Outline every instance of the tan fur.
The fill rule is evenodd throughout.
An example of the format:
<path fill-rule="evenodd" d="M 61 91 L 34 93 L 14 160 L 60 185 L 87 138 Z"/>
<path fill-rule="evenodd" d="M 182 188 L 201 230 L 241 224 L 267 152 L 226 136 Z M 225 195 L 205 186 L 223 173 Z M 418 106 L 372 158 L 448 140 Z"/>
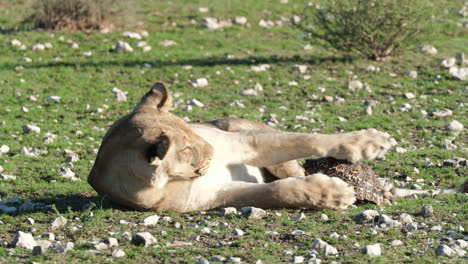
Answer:
<path fill-rule="evenodd" d="M 171 96 L 167 88 L 161 83 L 156 83 L 137 105 L 132 113 L 119 119 L 109 130 L 104 138 L 88 180 L 96 191 L 116 203 L 138 209 L 171 210 L 181 212 L 210 209 L 225 206 L 241 207 L 246 206 L 254 206 L 264 208 L 318 208 L 343 209 L 354 203 L 356 199 L 352 188 L 340 179 L 320 174 L 304 176 L 304 172 L 295 160 L 308 157 L 333 157 L 354 162 L 382 157 L 396 142 L 387 134 L 371 129 L 332 135 L 279 132 L 263 124 L 246 120 L 228 118 L 200 124 L 187 124 L 181 119 L 169 113 L 171 101 Z M 265 169 L 278 180 L 268 183 L 264 182 Z"/>

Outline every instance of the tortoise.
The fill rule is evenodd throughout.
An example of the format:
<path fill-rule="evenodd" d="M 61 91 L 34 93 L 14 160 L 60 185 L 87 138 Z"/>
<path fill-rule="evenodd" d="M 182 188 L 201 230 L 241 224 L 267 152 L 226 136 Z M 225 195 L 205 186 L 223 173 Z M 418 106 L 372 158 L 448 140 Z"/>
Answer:
<path fill-rule="evenodd" d="M 392 192 L 393 186 L 385 180 L 378 178 L 376 174 L 370 166 L 360 163 L 354 164 L 350 162 L 329 157 L 325 158 L 313 159 L 307 159 L 303 165 L 306 175 L 317 173 L 323 173 L 332 177 L 338 177 L 354 187 L 356 194 L 357 201 L 367 201 L 375 203 L 378 205 L 382 205 L 391 203 L 394 201 L 395 197 Z"/>
<path fill-rule="evenodd" d="M 340 160 L 329 157 L 324 158 L 312 159 L 307 159 L 303 165 L 306 175 L 310 175 L 316 173 L 323 173 L 332 177 L 338 177 L 354 187 L 356 194 L 357 201 L 363 201 L 372 202 L 380 206 L 380 205 L 391 204 L 398 197 L 404 197 L 416 194 L 429 194 L 433 195 L 451 193 L 468 193 L 468 181 L 466 181 L 458 187 L 447 189 L 423 190 L 413 190 L 396 188 L 387 180 L 382 178 L 378 178 L 376 174 L 369 165 L 358 163 L 352 163 L 344 160 Z"/>

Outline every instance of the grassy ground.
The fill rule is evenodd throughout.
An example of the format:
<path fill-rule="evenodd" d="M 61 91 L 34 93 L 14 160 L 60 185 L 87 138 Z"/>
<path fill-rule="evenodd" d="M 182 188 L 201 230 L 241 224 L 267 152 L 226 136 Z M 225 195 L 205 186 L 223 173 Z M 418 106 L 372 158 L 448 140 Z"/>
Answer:
<path fill-rule="evenodd" d="M 467 31 L 453 24 L 462 20 L 455 14 L 463 5 L 463 1 L 451 1 L 447 7 L 449 19 L 444 23 L 444 32 L 427 42 L 440 50 L 437 55 L 423 55 L 413 46 L 402 56 L 377 63 L 363 60 L 347 61 L 312 44 L 311 51 L 302 48 L 311 41 L 300 38 L 301 32 L 286 22 L 284 26 L 265 29 L 256 25 L 260 19 L 275 20 L 301 14 L 303 6 L 295 0 L 286 5 L 275 1 L 177 1 L 156 3 L 140 1 L 141 28 L 150 32 L 145 40 L 154 48 L 145 54 L 136 46 L 136 41 L 122 36 L 122 30 L 104 34 L 97 32 L 54 32 L 16 30 L 19 21 L 27 12 L 25 2 L 0 0 L 0 8 L 0 144 L 11 148 L 7 154 L 0 154 L 0 162 L 5 174 L 18 176 L 15 181 L 0 181 L 0 200 L 5 201 L 12 197 L 53 205 L 58 209 L 0 215 L 0 263 L 11 263 L 36 261 L 41 263 L 134 262 L 194 263 L 201 258 L 209 259 L 214 255 L 239 257 L 248 264 L 260 259 L 266 263 L 289 262 L 293 256 L 283 253 L 288 250 L 294 255 L 307 257 L 315 238 L 321 238 L 337 248 L 340 254 L 336 257 L 320 257 L 323 261 L 389 263 L 463 262 L 467 260 L 459 257 L 436 257 L 433 249 L 450 230 L 456 232 L 454 239 L 466 237 L 467 232 L 457 231 L 458 225 L 467 228 L 467 196 L 462 194 L 398 200 L 396 204 L 380 209 L 372 204 L 359 205 L 343 212 L 298 210 L 271 210 L 265 220 L 252 220 L 237 216 L 222 217 L 215 211 L 181 214 L 162 212 L 157 214 L 172 217 L 153 228 L 120 224 L 119 219 L 135 223 L 154 213 L 129 211 L 110 204 L 94 192 L 86 180 L 102 136 L 113 121 L 129 111 L 155 80 L 162 80 L 184 100 L 196 98 L 206 105 L 188 112 L 183 110 L 184 102 L 176 107 L 173 112 L 192 121 L 213 119 L 231 115 L 264 122 L 274 113 L 280 121 L 280 130 L 331 133 L 372 127 L 390 132 L 407 153 L 389 153 L 386 160 L 370 162 L 380 176 L 402 181 L 410 177 L 409 186 L 417 179 L 424 179 L 423 188 L 433 188 L 428 183 L 432 182 L 439 187 L 455 186 L 466 180 L 467 167 L 424 166 L 425 158 L 436 164 L 446 159 L 466 156 L 467 130 L 457 133 L 443 129 L 446 123 L 456 120 L 467 126 L 466 99 L 467 83 L 451 79 L 446 70 L 438 66 L 439 60 L 467 50 Z M 370 225 L 358 225 L 351 220 L 352 216 L 366 209 L 375 209 L 392 216 L 409 212 L 417 222 L 424 222 L 429 228 L 437 224 L 443 225 L 441 233 L 423 229 L 409 233 L 398 228 L 385 228 L 372 235 Z M 49 253 L 39 256 L 31 256 L 31 251 L 18 249 L 13 253 L 9 251 L 9 244 L 17 230 L 31 232 L 35 236 L 51 231 L 66 241 L 75 242 L 75 249 L 64 254 Z M 104 250 L 102 256 L 87 255 L 91 240 L 98 240 L 114 236 L 128 256 L 124 259 L 111 259 L 112 249 Z M 204 16 L 227 19 L 237 16 L 247 16 L 250 26 L 235 25 L 221 30 L 210 30 L 199 27 Z M 149 231 L 157 237 L 159 247 L 144 248 L 131 245 L 122 235 L 121 231 Z M 82 181 L 74 182 L 59 177 L 58 170 L 65 165 L 65 148 L 74 151 L 81 158 L 71 168 Z M 359 250 L 363 245 L 382 243 L 383 256 L 374 258 L 363 255 Z M 370 85 L 371 91 L 350 92 L 345 85 L 354 76 Z M 115 53 L 108 51 L 117 40 L 126 40 L 136 49 L 133 53 Z M 430 111 L 444 108 L 451 109 L 454 115 L 440 118 L 422 115 L 421 110 Z M 48 154 L 32 157 L 20 154 L 23 146 L 47 149 Z M 50 223 L 59 213 L 70 220 L 65 228 L 51 230 Z M 370 116 L 360 115 L 366 99 L 381 101 Z M 238 92 L 254 87 L 257 82 L 265 88 L 257 97 L 243 97 Z M 428 219 L 415 215 L 425 203 L 434 206 L 434 215 Z M 113 86 L 128 92 L 128 102 L 118 102 L 113 100 Z M 201 89 L 192 88 L 190 81 L 201 77 L 209 79 L 209 87 Z M 308 65 L 309 80 L 290 68 L 296 64 Z M 31 51 L 31 45 L 50 41 L 53 48 L 40 52 Z M 321 98 L 326 95 L 343 97 L 346 101 L 341 104 L 322 102 Z M 23 133 L 22 125 L 35 124 L 41 128 L 41 134 Z M 250 71 L 251 66 L 268 63 L 272 67 L 263 73 Z M 42 139 L 47 131 L 58 136 L 52 144 L 45 144 Z M 12 39 L 18 39 L 28 47 L 24 51 L 10 45 Z M 362 70 L 370 64 L 381 67 L 379 74 Z M 233 228 L 241 228 L 246 234 L 240 238 L 230 234 Z M 167 48 L 157 44 L 165 40 L 174 40 L 178 44 Z M 457 146 L 456 150 L 441 149 L 447 139 Z M 295 121 L 296 115 L 305 115 L 317 122 Z M 235 99 L 244 102 L 245 109 L 228 105 Z M 79 49 L 69 49 L 66 39 L 79 43 Z M 398 111 L 403 102 L 412 105 L 409 112 Z M 306 214 L 306 219 L 298 222 L 292 220 L 301 211 Z M 332 230 L 349 238 L 345 239 L 328 237 Z M 53 95 L 62 97 L 58 104 L 44 99 Z M 393 247 L 388 243 L 396 239 L 403 240 L 403 246 Z M 418 76 L 415 80 L 404 73 L 416 69 Z M 299 228 L 307 234 L 292 236 L 291 232 Z M 208 225 L 212 232 L 206 235 L 199 230 Z M 415 93 L 416 99 L 405 99 L 406 92 Z M 180 241 L 189 242 L 191 246 L 173 246 Z M 198 7 L 210 7 L 208 13 L 200 13 Z M 320 220 L 320 213 L 328 214 L 329 221 Z M 34 226 L 27 224 L 26 218 L 34 218 Z M 92 57 L 83 56 L 84 51 L 92 51 Z M 32 95 L 39 99 L 35 103 L 27 98 Z M 256 110 L 264 105 L 265 114 Z M 338 116 L 346 118 L 348 122 L 340 122 Z M 103 113 L 93 113 L 98 108 L 104 109 Z M 31 58 L 32 62 L 21 61 L 25 57 Z M 265 231 L 274 231 L 279 234 L 269 235 Z M 184 69 L 184 65 L 192 65 L 192 69 Z M 297 86 L 288 85 L 292 81 L 297 82 Z M 29 112 L 20 111 L 23 105 Z M 200 240 L 191 239 L 199 234 Z M 178 221 L 182 228 L 174 227 Z"/>

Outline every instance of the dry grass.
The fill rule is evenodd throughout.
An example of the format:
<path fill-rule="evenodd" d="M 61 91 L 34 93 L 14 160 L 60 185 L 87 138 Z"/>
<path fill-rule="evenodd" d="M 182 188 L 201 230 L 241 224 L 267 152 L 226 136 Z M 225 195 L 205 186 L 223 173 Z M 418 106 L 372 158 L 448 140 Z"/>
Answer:
<path fill-rule="evenodd" d="M 34 28 L 75 30 L 98 29 L 109 27 L 114 27 L 120 24 L 129 18 L 133 16 L 133 10 L 130 6 L 129 1 L 121 0 L 101 0 L 97 1 L 91 0 L 36 0 L 33 6 L 34 13 L 28 17 L 25 21 L 33 23 Z"/>

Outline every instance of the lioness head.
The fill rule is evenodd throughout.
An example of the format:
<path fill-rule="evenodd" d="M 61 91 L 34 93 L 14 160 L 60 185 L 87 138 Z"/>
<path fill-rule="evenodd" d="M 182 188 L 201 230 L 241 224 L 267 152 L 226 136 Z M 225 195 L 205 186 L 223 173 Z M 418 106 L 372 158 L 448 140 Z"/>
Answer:
<path fill-rule="evenodd" d="M 104 137 L 95 162 L 89 176 L 88 181 L 100 194 L 112 196 L 119 192 L 125 192 L 130 195 L 142 188 L 149 187 L 161 187 L 169 181 L 178 180 L 201 176 L 205 173 L 213 154 L 213 150 L 210 144 L 194 133 L 183 120 L 169 113 L 171 105 L 171 96 L 164 84 L 158 82 L 145 94 L 132 113 L 119 119 L 109 130 Z"/>

